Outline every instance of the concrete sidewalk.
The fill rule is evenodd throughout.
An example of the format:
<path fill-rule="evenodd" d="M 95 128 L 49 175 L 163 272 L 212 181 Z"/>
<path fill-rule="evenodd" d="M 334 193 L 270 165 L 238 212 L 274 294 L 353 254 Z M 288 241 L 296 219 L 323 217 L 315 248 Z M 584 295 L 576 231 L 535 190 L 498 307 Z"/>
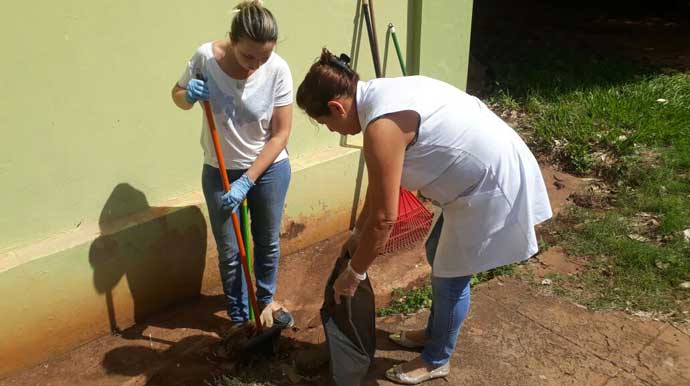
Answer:
<path fill-rule="evenodd" d="M 544 292 L 541 288 L 511 278 L 503 280 L 498 279 L 474 288 L 470 313 L 464 325 L 452 363 L 451 375 L 445 380 L 434 380 L 427 385 L 525 386 L 532 385 L 555 386 L 569 385 L 578 386 L 673 386 L 690 385 L 690 336 L 688 326 L 681 328 L 659 321 L 643 321 L 638 318 L 617 312 L 592 312 Z M 423 312 L 401 321 L 399 317 L 381 320 L 380 327 L 393 332 L 400 321 L 405 328 L 419 328 L 425 325 L 428 312 Z M 400 354 L 400 350 L 386 342 L 386 348 L 379 351 L 379 357 L 394 361 L 412 359 L 417 353 Z M 388 381 L 371 380 L 370 385 L 392 385 Z M 376 369 L 379 380 L 386 369 Z"/>

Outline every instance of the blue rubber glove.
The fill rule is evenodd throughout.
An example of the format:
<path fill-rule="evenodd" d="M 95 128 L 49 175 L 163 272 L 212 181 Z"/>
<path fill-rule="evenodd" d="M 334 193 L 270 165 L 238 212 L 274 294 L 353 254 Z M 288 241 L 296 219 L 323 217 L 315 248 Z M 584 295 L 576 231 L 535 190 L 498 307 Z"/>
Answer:
<path fill-rule="evenodd" d="M 245 198 L 249 190 L 255 185 L 253 181 L 245 173 L 238 179 L 231 184 L 230 191 L 226 192 L 222 197 L 222 210 L 228 210 L 235 211 L 239 206 Z"/>
<path fill-rule="evenodd" d="M 210 95 L 208 87 L 203 80 L 195 79 L 191 79 L 188 84 L 186 89 L 185 98 L 188 103 L 193 104 L 199 100 L 208 100 Z"/>

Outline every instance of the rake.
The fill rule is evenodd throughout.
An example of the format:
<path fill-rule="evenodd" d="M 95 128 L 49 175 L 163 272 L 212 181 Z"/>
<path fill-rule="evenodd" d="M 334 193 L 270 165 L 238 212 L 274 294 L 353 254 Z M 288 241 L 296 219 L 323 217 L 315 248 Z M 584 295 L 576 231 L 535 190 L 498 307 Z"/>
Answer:
<path fill-rule="evenodd" d="M 433 218 L 433 214 L 426 207 L 413 193 L 401 187 L 398 208 L 398 216 L 394 224 L 388 239 L 384 247 L 384 254 L 391 253 L 403 249 L 411 248 L 415 246 L 425 238 L 431 226 Z M 364 16 L 373 60 L 375 73 L 377 78 L 382 76 L 379 57 L 378 44 L 375 33 L 375 26 L 373 20 L 373 2 L 370 0 L 362 0 L 362 12 Z M 399 57 L 402 66 L 402 58 Z"/>

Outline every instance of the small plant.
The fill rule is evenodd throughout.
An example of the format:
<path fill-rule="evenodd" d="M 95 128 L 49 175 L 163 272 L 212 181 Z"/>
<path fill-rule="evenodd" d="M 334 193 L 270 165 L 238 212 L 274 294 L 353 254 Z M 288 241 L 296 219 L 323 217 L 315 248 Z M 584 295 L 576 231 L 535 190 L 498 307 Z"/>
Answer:
<path fill-rule="evenodd" d="M 542 237 L 540 237 L 538 241 L 538 245 L 539 251 L 544 251 L 550 248 L 551 246 L 551 244 L 546 240 Z"/>
<path fill-rule="evenodd" d="M 409 314 L 414 313 L 422 309 L 431 307 L 432 301 L 432 289 L 430 283 L 428 283 L 418 288 L 414 288 L 407 291 L 401 288 L 397 288 L 393 290 L 392 301 L 388 307 L 384 307 L 377 310 L 377 316 L 384 316 L 396 314 Z"/>
<path fill-rule="evenodd" d="M 223 375 L 214 379 L 212 383 L 206 382 L 206 385 L 211 386 L 277 386 L 270 382 L 257 382 L 249 380 L 243 380 L 239 378 L 232 376 Z"/>
<path fill-rule="evenodd" d="M 510 264 L 504 266 L 498 267 L 485 272 L 479 273 L 473 276 L 471 280 L 471 285 L 475 285 L 492 279 L 501 276 L 507 276 L 511 275 L 515 272 L 515 268 L 518 264 Z"/>
<path fill-rule="evenodd" d="M 392 301 L 389 306 L 380 308 L 376 311 L 378 316 L 385 316 L 397 314 L 411 314 L 423 309 L 431 307 L 433 297 L 431 283 L 427 283 L 420 287 L 407 290 L 400 288 L 394 289 L 392 295 Z M 472 286 L 492 279 L 499 276 L 512 275 L 515 270 L 516 264 L 511 264 L 474 275 L 470 282 Z"/>

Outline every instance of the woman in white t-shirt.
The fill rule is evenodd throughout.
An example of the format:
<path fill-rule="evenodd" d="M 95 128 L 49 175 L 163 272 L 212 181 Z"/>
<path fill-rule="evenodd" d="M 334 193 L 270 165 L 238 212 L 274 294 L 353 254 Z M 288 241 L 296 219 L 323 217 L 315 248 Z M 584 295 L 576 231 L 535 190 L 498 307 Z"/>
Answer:
<path fill-rule="evenodd" d="M 291 175 L 291 171 L 286 148 L 291 128 L 293 89 L 291 73 L 286 62 L 273 51 L 278 37 L 277 24 L 271 12 L 257 0 L 242 2 L 236 6 L 228 39 L 205 43 L 198 48 L 172 91 L 172 99 L 178 107 L 188 111 L 199 100 L 210 101 L 232 190 L 225 194 L 207 121 L 202 117 L 201 145 L 204 152 L 204 163 L 202 173 L 202 186 L 219 255 L 219 269 L 226 299 L 228 316 L 235 325 L 242 325 L 248 321 L 248 299 L 230 214 L 247 198 L 251 216 L 251 228 L 255 257 L 254 269 L 257 288 L 256 294 L 263 319 L 275 319 L 269 323 L 287 326 L 293 325 L 292 316 L 282 307 L 273 302 L 280 253 L 279 234 L 284 203 Z"/>
<path fill-rule="evenodd" d="M 391 368 L 385 375 L 398 383 L 414 384 L 449 374 L 449 359 L 454 349 L 461 325 L 469 309 L 471 275 L 525 259 L 538 252 L 534 226 L 551 217 L 552 213 L 541 173 L 535 158 L 517 133 L 494 114 L 479 100 L 444 82 L 421 76 L 362 81 L 348 65 L 346 56 L 335 57 L 324 48 L 319 60 L 311 67 L 297 91 L 297 104 L 312 118 L 337 133 L 347 135 L 363 133 L 363 148 L 368 174 L 368 185 L 364 207 L 348 244 L 352 257 L 347 269 L 335 280 L 334 291 L 338 303 L 341 296 L 352 296 L 375 258 L 381 253 L 397 216 L 400 186 L 418 191 L 441 208 L 442 214 L 434 226 L 427 241 L 427 255 L 432 264 L 433 306 L 426 329 L 400 332 L 389 336 L 394 342 L 409 348 L 424 347 L 422 354 L 411 361 Z"/>

